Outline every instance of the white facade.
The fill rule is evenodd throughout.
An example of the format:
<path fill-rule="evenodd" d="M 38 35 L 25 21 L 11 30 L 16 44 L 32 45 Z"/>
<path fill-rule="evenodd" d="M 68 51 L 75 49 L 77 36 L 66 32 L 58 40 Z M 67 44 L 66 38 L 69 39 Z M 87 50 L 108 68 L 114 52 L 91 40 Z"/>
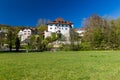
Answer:
<path fill-rule="evenodd" d="M 48 32 L 59 32 L 67 38 L 70 37 L 70 31 L 72 27 L 73 29 L 73 24 L 71 22 L 65 21 L 61 18 L 56 19 L 55 21 L 48 23 Z"/>
<path fill-rule="evenodd" d="M 46 38 L 50 36 L 51 36 L 51 32 L 45 31 L 44 32 L 44 37 Z"/>
<path fill-rule="evenodd" d="M 21 39 L 21 41 L 23 41 L 27 39 L 32 33 L 31 29 L 23 29 L 25 30 L 20 30 L 18 34 L 18 35 Z"/>
<path fill-rule="evenodd" d="M 70 26 L 69 25 L 65 25 L 55 24 L 49 24 L 48 27 L 48 31 L 52 32 L 56 32 L 59 31 L 63 34 L 69 33 L 70 29 Z"/>

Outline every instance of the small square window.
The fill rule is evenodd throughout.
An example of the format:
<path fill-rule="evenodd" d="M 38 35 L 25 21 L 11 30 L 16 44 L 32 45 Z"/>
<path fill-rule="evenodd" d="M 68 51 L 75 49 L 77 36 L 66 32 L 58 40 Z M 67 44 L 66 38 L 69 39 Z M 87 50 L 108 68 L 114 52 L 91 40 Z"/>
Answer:
<path fill-rule="evenodd" d="M 30 33 L 27 34 L 30 35 Z"/>
<path fill-rule="evenodd" d="M 57 24 L 54 25 L 57 26 Z"/>

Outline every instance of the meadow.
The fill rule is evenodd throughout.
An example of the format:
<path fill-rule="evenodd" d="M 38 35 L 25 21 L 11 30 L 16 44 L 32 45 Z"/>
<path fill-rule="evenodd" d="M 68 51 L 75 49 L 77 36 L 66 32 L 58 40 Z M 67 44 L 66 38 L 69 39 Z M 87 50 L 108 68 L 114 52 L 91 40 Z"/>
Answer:
<path fill-rule="evenodd" d="M 0 80 L 120 80 L 120 51 L 78 51 L 76 52 L 72 51 L 64 52 L 66 51 L 62 51 L 58 52 L 50 52 L 32 53 L 0 53 Z"/>

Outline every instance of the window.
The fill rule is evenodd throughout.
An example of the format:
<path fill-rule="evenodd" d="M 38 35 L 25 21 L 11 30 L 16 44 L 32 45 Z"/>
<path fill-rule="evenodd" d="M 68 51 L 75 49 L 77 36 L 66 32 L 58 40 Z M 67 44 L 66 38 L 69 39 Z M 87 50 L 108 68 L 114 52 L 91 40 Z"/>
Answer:
<path fill-rule="evenodd" d="M 51 23 L 50 26 L 53 26 Z"/>
<path fill-rule="evenodd" d="M 57 26 L 57 24 L 54 25 Z"/>
<path fill-rule="evenodd" d="M 64 29 L 67 30 L 67 28 Z"/>
<path fill-rule="evenodd" d="M 52 29 L 51 27 L 50 29 Z"/>
<path fill-rule="evenodd" d="M 31 33 L 28 33 L 29 36 Z"/>

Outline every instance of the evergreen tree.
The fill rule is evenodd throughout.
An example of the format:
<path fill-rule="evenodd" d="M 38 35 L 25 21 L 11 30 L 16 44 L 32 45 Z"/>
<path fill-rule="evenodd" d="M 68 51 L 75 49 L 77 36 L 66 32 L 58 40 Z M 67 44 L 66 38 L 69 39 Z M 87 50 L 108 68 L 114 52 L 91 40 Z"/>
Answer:
<path fill-rule="evenodd" d="M 20 41 L 18 37 L 17 36 L 15 44 L 16 46 L 16 50 L 18 53 L 20 46 Z"/>

